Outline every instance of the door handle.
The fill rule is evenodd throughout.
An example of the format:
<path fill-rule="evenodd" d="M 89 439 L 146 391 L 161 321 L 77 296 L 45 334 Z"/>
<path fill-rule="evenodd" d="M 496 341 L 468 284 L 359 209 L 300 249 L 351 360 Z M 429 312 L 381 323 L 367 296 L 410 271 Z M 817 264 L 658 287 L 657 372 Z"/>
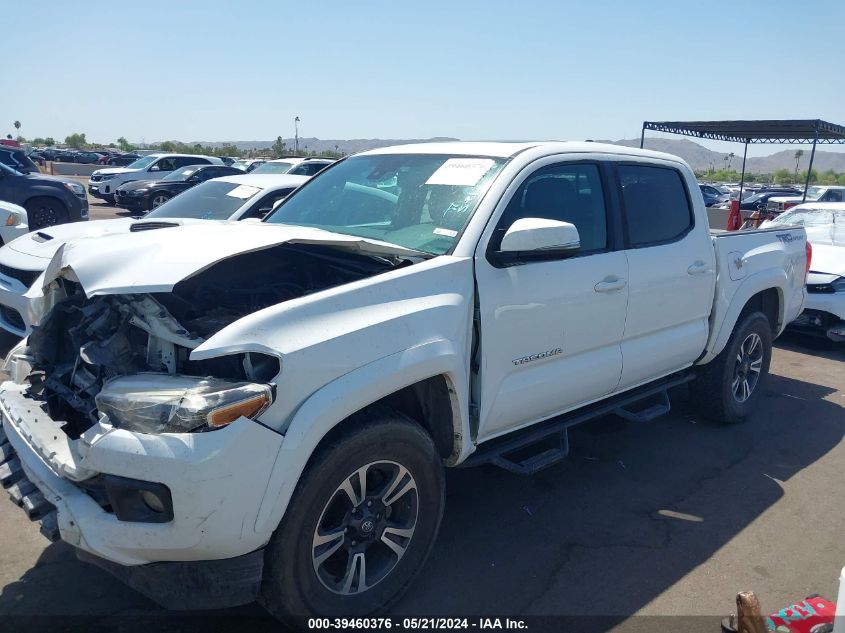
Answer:
<path fill-rule="evenodd" d="M 709 271 L 708 265 L 701 261 L 697 261 L 689 266 L 687 270 L 688 274 L 692 276 L 707 274 Z"/>
<path fill-rule="evenodd" d="M 603 293 L 618 291 L 625 287 L 627 283 L 625 279 L 616 278 L 618 279 L 607 279 L 595 284 L 594 289 L 596 292 Z"/>

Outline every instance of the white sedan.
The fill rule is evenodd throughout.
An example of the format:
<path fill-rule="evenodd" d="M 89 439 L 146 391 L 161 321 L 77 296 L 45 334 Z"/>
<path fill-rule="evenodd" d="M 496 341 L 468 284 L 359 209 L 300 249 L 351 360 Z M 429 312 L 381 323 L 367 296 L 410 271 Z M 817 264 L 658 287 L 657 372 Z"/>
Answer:
<path fill-rule="evenodd" d="M 27 221 L 27 210 L 20 206 L 9 202 L 0 201 L 0 245 L 6 244 L 17 238 L 29 232 Z"/>
<path fill-rule="evenodd" d="M 772 220 L 763 223 L 760 228 L 774 228 L 789 226 L 803 226 L 807 232 L 807 237 L 812 246 L 812 260 L 807 282 L 807 293 L 803 313 L 789 326 L 793 329 L 824 336 L 835 342 L 845 343 L 845 203 L 806 203 L 794 207 Z"/>
<path fill-rule="evenodd" d="M 25 223 L 26 211 L 16 205 L 0 204 L 17 208 L 9 211 L 21 217 L 7 216 L 7 226 L 0 228 L 0 232 L 6 245 L 0 248 L 0 328 L 18 336 L 27 336 L 45 308 L 41 282 L 44 270 L 60 247 L 70 240 L 93 239 L 107 234 L 133 232 L 207 221 L 261 219 L 281 200 L 310 178 L 303 176 L 278 175 L 237 175 L 208 180 L 178 195 L 148 214 L 141 221 L 125 218 L 73 223 L 50 227 L 29 233 Z M 2 228 L 10 229 L 9 222 L 23 221 L 23 230 L 7 238 Z"/>

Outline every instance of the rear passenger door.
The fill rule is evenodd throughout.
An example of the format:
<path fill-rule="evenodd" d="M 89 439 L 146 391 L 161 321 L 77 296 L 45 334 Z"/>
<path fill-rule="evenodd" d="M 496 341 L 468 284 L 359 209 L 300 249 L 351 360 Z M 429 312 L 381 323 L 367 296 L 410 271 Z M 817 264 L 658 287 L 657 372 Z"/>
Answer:
<path fill-rule="evenodd" d="M 687 182 L 682 172 L 667 161 L 664 166 L 647 163 L 627 162 L 616 165 L 626 232 L 626 252 L 629 269 L 629 291 L 627 316 L 622 343 L 623 368 L 619 389 L 628 388 L 676 371 L 692 364 L 704 349 L 709 331 L 708 321 L 715 287 L 715 262 L 708 226 L 696 226 L 691 190 L 696 184 Z M 702 208 L 700 217 L 706 217 Z"/>

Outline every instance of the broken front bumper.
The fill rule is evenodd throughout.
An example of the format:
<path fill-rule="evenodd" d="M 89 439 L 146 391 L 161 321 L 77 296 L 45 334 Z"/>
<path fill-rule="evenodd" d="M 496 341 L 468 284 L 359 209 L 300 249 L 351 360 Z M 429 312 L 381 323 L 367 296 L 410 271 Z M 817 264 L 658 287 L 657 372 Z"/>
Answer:
<path fill-rule="evenodd" d="M 54 539 L 58 537 L 85 552 L 120 566 L 137 566 L 166 561 L 217 561 L 250 555 L 264 546 L 272 534 L 255 531 L 256 518 L 283 437 L 252 420 L 241 419 L 218 431 L 203 433 L 149 435 L 117 429 L 105 424 L 96 424 L 77 440 L 68 439 L 60 425 L 42 412 L 37 402 L 25 397 L 26 386 L 8 381 L 0 386 L 0 413 L 2 420 L 0 479 L 14 500 L 28 511 L 32 519 L 41 519 L 44 533 Z M 87 484 L 103 474 L 166 485 L 172 497 L 173 518 L 165 523 L 119 520 L 110 506 L 92 494 Z M 135 578 L 145 578 L 148 574 L 135 571 Z"/>

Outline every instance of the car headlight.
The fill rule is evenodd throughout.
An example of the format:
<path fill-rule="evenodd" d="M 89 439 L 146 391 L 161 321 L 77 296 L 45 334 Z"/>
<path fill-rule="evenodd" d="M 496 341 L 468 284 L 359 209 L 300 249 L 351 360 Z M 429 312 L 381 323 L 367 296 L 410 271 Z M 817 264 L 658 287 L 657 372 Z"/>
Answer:
<path fill-rule="evenodd" d="M 845 292 L 845 277 L 839 277 L 832 282 L 831 281 L 831 285 L 835 293 L 841 292 Z"/>
<path fill-rule="evenodd" d="M 96 175 L 100 175 L 100 181 L 107 181 L 112 179 L 116 176 L 114 175 L 98 174 Z"/>
<path fill-rule="evenodd" d="M 83 186 L 78 183 L 72 182 L 65 182 L 63 185 L 75 195 L 80 196 L 85 196 L 85 190 Z"/>
<path fill-rule="evenodd" d="M 108 421 L 115 427 L 148 434 L 199 432 L 223 428 L 241 417 L 256 418 L 272 404 L 273 392 L 269 385 L 245 382 L 235 382 L 212 378 L 142 373 L 116 378 L 106 382 L 95 400 L 99 413 L 108 417 Z"/>

